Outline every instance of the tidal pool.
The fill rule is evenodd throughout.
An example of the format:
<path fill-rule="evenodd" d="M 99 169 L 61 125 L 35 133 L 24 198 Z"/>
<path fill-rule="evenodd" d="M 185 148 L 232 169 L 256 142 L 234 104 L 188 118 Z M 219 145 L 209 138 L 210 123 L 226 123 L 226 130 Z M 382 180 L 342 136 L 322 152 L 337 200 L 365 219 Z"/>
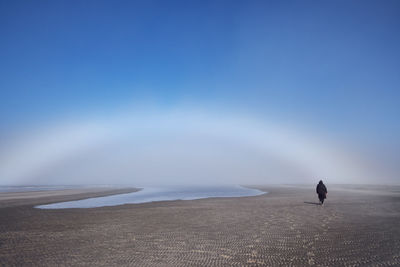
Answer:
<path fill-rule="evenodd" d="M 192 186 L 194 187 L 154 187 L 144 188 L 137 192 L 90 198 L 81 200 L 62 202 L 36 206 L 36 208 L 43 209 L 56 209 L 79 208 L 92 208 L 108 206 L 114 206 L 126 204 L 134 204 L 161 201 L 184 200 L 189 200 L 218 197 L 236 197 L 255 196 L 265 194 L 265 192 L 255 189 L 239 186 L 203 186 L 199 187 Z"/>

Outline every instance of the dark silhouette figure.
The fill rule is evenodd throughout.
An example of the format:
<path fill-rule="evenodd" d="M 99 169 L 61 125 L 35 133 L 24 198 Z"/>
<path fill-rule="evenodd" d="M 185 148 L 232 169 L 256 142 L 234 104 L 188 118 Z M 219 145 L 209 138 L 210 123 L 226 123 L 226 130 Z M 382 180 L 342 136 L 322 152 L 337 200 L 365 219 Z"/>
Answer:
<path fill-rule="evenodd" d="M 327 190 L 326 186 L 323 184 L 322 180 L 320 180 L 316 188 L 316 192 L 318 195 L 318 197 L 320 201 L 321 205 L 323 204 L 325 199 L 326 199 L 326 194 L 328 193 Z"/>

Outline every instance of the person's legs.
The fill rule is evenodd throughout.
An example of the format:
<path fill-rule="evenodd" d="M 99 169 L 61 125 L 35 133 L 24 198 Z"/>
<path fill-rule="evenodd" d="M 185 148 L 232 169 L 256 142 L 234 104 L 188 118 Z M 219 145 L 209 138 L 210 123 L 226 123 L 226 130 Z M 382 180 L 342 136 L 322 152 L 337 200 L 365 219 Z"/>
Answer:
<path fill-rule="evenodd" d="M 320 194 L 318 195 L 321 206 L 322 205 L 324 201 L 324 196 Z"/>

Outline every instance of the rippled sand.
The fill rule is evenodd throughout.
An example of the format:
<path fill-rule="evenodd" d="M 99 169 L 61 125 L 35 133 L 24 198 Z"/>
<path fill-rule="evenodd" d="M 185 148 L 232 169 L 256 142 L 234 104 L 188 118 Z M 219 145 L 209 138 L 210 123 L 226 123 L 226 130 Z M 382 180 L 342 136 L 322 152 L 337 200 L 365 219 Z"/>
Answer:
<path fill-rule="evenodd" d="M 288 266 L 361 266 L 400 265 L 400 199 L 399 188 L 375 187 L 333 187 L 328 185 L 329 194 L 325 206 L 316 205 L 317 199 L 314 186 L 284 187 L 257 187 L 270 193 L 255 197 L 209 199 L 150 203 L 88 209 L 45 210 L 33 209 L 32 205 L 59 200 L 60 196 L 51 196 L 0 202 L 0 265 L 10 266 L 33 265 L 49 266 L 61 265 L 76 266 L 83 265 L 100 266 L 123 265 L 150 266 L 241 266 L 245 265 Z M 62 196 L 63 200 L 84 197 L 85 192 L 78 195 Z M 88 192 L 91 197 L 96 192 Z"/>

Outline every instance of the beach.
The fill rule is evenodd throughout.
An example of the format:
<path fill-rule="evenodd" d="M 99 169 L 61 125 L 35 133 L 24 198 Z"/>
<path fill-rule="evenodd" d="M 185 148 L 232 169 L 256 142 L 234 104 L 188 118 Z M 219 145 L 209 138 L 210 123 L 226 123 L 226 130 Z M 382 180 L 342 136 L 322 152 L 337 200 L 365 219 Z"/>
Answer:
<path fill-rule="evenodd" d="M 261 266 L 400 266 L 400 186 L 328 186 L 328 196 L 324 206 L 319 205 L 314 185 L 253 186 L 269 194 L 250 197 L 168 201 L 85 209 L 44 210 L 33 208 L 34 205 L 136 191 L 132 188 L 120 189 L 82 189 L 78 191 L 47 192 L 43 193 L 32 192 L 0 194 L 0 266 Z"/>

